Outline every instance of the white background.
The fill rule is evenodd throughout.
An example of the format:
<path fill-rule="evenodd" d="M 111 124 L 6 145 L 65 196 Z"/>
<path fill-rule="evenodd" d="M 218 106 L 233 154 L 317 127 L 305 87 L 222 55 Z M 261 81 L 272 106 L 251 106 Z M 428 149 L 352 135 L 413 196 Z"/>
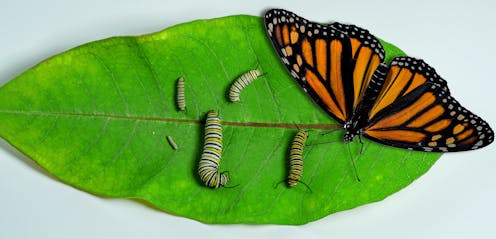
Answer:
<path fill-rule="evenodd" d="M 382 201 L 332 215 L 304 226 L 244 225 L 208 225 L 192 220 L 167 214 L 130 200 L 100 198 L 78 190 L 54 179 L 5 142 L 0 140 L 0 238 L 172 238 L 178 236 L 189 238 L 335 238 L 496 238 L 495 226 L 496 204 L 496 162 L 494 158 L 495 144 L 480 150 L 469 152 L 445 154 L 428 173 L 406 188 Z M 176 24 L 202 18 L 212 18 L 238 14 L 262 15 L 267 8 L 278 7 L 291 10 L 311 20 L 322 22 L 335 20 L 353 23 L 368 29 L 374 34 L 398 46 L 410 55 L 423 58 L 447 80 L 452 93 L 461 103 L 496 127 L 496 112 L 494 108 L 495 69 L 496 5 L 490 1 L 352 1 L 273 1 L 269 4 L 264 1 L 194 1 L 190 0 L 164 1 L 87 0 L 83 1 L 51 0 L 0 0 L 0 85 L 4 83 L 46 58 L 87 42 L 119 35 L 138 35 L 157 31 Z"/>

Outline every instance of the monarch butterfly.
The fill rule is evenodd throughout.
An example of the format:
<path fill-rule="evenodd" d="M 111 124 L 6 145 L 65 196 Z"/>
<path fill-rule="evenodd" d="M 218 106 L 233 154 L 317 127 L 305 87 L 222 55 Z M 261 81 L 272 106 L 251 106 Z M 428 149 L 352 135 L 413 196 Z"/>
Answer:
<path fill-rule="evenodd" d="M 304 146 L 306 141 L 308 137 L 308 133 L 303 130 L 299 130 L 292 140 L 290 151 L 290 159 L 289 164 L 290 164 L 288 177 L 287 178 L 287 185 L 290 187 L 295 187 L 300 180 L 303 172 L 303 162 L 302 158 Z"/>
<path fill-rule="evenodd" d="M 241 90 L 242 90 L 248 85 L 255 80 L 261 75 L 260 71 L 257 69 L 253 70 L 251 70 L 243 74 L 235 80 L 233 84 L 231 86 L 229 92 L 229 98 L 231 102 L 239 102 L 240 100 L 240 96 Z"/>
<path fill-rule="evenodd" d="M 177 80 L 176 89 L 176 103 L 179 110 L 184 111 L 186 108 L 185 95 L 184 91 L 184 87 L 185 81 L 183 77 L 181 77 Z"/>
<path fill-rule="evenodd" d="M 487 122 L 460 105 L 450 94 L 446 81 L 439 76 L 434 69 L 422 60 L 410 57 L 395 57 L 388 66 L 385 62 L 385 52 L 380 42 L 366 30 L 353 25 L 347 25 L 336 22 L 328 25 L 323 25 L 309 21 L 291 12 L 279 9 L 272 9 L 265 13 L 265 27 L 276 51 L 287 69 L 304 90 L 322 109 L 343 126 L 345 133 L 343 138 L 345 143 L 351 142 L 357 136 L 363 136 L 381 144 L 418 151 L 437 152 L 449 152 L 470 150 L 483 147 L 493 142 L 494 134 Z"/>
<path fill-rule="evenodd" d="M 222 129 L 220 119 L 218 113 L 214 111 L 210 111 L 207 115 L 206 123 L 205 127 L 204 146 L 203 152 L 199 164 L 198 172 L 201 180 L 206 186 L 214 188 L 218 188 L 226 184 L 231 180 L 227 174 L 218 172 L 218 170 L 222 152 Z"/>

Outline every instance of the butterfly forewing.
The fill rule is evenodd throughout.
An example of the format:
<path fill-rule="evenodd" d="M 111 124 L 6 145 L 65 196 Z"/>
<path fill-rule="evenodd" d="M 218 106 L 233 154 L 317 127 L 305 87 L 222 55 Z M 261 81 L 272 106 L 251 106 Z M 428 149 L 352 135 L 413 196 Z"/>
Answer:
<path fill-rule="evenodd" d="M 311 22 L 292 13 L 284 10 L 274 9 L 267 12 L 265 16 L 265 23 L 268 34 L 276 50 L 285 66 L 291 74 L 318 105 L 338 121 L 343 124 L 351 114 L 350 106 L 353 95 L 344 92 L 352 92 L 351 72 L 350 68 L 351 64 L 351 50 L 349 38 L 343 33 L 331 27 Z"/>
<path fill-rule="evenodd" d="M 334 118 L 342 123 L 351 118 L 365 92 L 376 69 L 384 60 L 384 51 L 379 41 L 366 30 L 353 25 L 348 25 L 337 23 L 326 25 L 311 22 L 292 13 L 281 9 L 274 9 L 267 12 L 265 16 L 266 29 L 271 40 L 282 61 L 291 74 L 319 106 L 325 110 Z"/>
<path fill-rule="evenodd" d="M 460 105 L 450 94 L 445 81 L 437 75 L 434 70 L 421 60 L 408 57 L 401 57 L 393 60 L 381 91 L 369 113 L 369 123 L 364 132 L 367 137 L 384 144 L 399 147 L 423 151 L 441 151 L 445 152 L 470 150 L 482 147 L 492 142 L 494 137 L 492 131 L 486 122 Z"/>
<path fill-rule="evenodd" d="M 400 99 L 418 87 L 424 84 L 436 84 L 443 90 L 449 92 L 446 81 L 439 77 L 433 68 L 426 64 L 423 60 L 410 57 L 396 57 L 390 62 L 389 71 L 381 90 L 372 108 L 369 113 L 369 118 L 373 118 L 378 113 L 385 108 L 389 106 L 394 102 Z"/>
<path fill-rule="evenodd" d="M 357 118 L 364 119 L 368 119 L 368 112 L 375 102 L 381 90 L 387 75 L 388 69 L 388 65 L 382 62 L 377 68 L 372 76 L 370 81 L 356 109 L 355 110 L 354 115 L 355 119 Z"/>
<path fill-rule="evenodd" d="M 376 37 L 369 33 L 369 31 L 354 25 L 350 25 L 334 22 L 330 26 L 346 34 L 350 39 L 352 54 L 351 52 L 352 59 L 351 68 L 353 76 L 353 98 L 352 111 L 356 111 L 358 104 L 363 97 L 365 92 L 376 69 L 385 60 L 385 52 L 382 46 Z"/>

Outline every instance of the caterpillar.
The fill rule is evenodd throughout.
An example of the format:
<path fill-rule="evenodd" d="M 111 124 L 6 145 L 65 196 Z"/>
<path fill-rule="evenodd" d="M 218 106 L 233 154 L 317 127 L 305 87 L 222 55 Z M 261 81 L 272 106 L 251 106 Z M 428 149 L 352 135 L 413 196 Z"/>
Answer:
<path fill-rule="evenodd" d="M 180 111 L 184 111 L 186 108 L 186 104 L 184 90 L 185 81 L 183 77 L 181 77 L 177 80 L 176 89 L 176 102 L 177 106 Z"/>
<path fill-rule="evenodd" d="M 171 136 L 168 136 L 166 137 L 169 143 L 174 150 L 177 150 L 178 148 L 177 144 L 175 142 Z"/>
<path fill-rule="evenodd" d="M 302 158 L 304 146 L 306 141 L 308 137 L 308 133 L 300 129 L 295 136 L 292 141 L 290 151 L 289 169 L 289 173 L 287 179 L 287 183 L 288 187 L 295 187 L 300 180 L 303 172 L 303 162 Z"/>
<path fill-rule="evenodd" d="M 255 69 L 256 70 L 251 70 L 243 74 L 235 80 L 233 84 L 231 86 L 229 92 L 229 98 L 231 102 L 239 102 L 240 100 L 240 94 L 243 89 L 252 82 L 258 78 L 261 74 L 259 70 Z"/>
<path fill-rule="evenodd" d="M 220 173 L 218 170 L 222 152 L 222 131 L 221 122 L 218 113 L 215 111 L 208 112 L 205 127 L 204 146 L 202 155 L 199 164 L 198 173 L 202 182 L 207 186 L 213 188 L 218 188 L 227 184 L 230 180 L 229 176 L 225 173 Z"/>

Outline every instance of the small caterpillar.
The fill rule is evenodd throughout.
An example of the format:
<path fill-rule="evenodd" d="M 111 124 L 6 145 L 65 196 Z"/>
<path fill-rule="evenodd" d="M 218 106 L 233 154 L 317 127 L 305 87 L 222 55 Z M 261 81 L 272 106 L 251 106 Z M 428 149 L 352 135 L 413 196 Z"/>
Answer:
<path fill-rule="evenodd" d="M 242 90 L 249 84 L 258 78 L 261 74 L 259 70 L 255 69 L 256 70 L 251 70 L 243 74 L 235 80 L 233 84 L 231 86 L 229 92 L 229 98 L 231 102 L 239 102 L 240 100 L 240 96 L 241 90 Z"/>
<path fill-rule="evenodd" d="M 177 150 L 178 148 L 177 144 L 175 143 L 171 136 L 168 136 L 166 137 L 169 143 L 174 150 Z"/>
<path fill-rule="evenodd" d="M 202 155 L 199 164 L 198 172 L 201 180 L 206 186 L 214 188 L 218 188 L 226 184 L 231 180 L 227 174 L 218 172 L 222 151 L 222 129 L 220 119 L 218 113 L 214 111 L 210 111 L 207 115 L 206 123 L 205 127 L 204 146 Z"/>
<path fill-rule="evenodd" d="M 292 141 L 290 152 L 290 159 L 289 164 L 290 162 L 289 173 L 287 179 L 287 185 L 290 187 L 295 187 L 300 180 L 303 172 L 303 162 L 302 158 L 305 142 L 308 137 L 308 132 L 301 130 L 297 132 L 297 133 Z"/>
<path fill-rule="evenodd" d="M 186 108 L 185 96 L 184 91 L 184 79 L 185 78 L 181 77 L 177 80 L 176 89 L 176 97 L 177 95 L 176 102 L 177 106 L 179 110 L 184 111 Z"/>

